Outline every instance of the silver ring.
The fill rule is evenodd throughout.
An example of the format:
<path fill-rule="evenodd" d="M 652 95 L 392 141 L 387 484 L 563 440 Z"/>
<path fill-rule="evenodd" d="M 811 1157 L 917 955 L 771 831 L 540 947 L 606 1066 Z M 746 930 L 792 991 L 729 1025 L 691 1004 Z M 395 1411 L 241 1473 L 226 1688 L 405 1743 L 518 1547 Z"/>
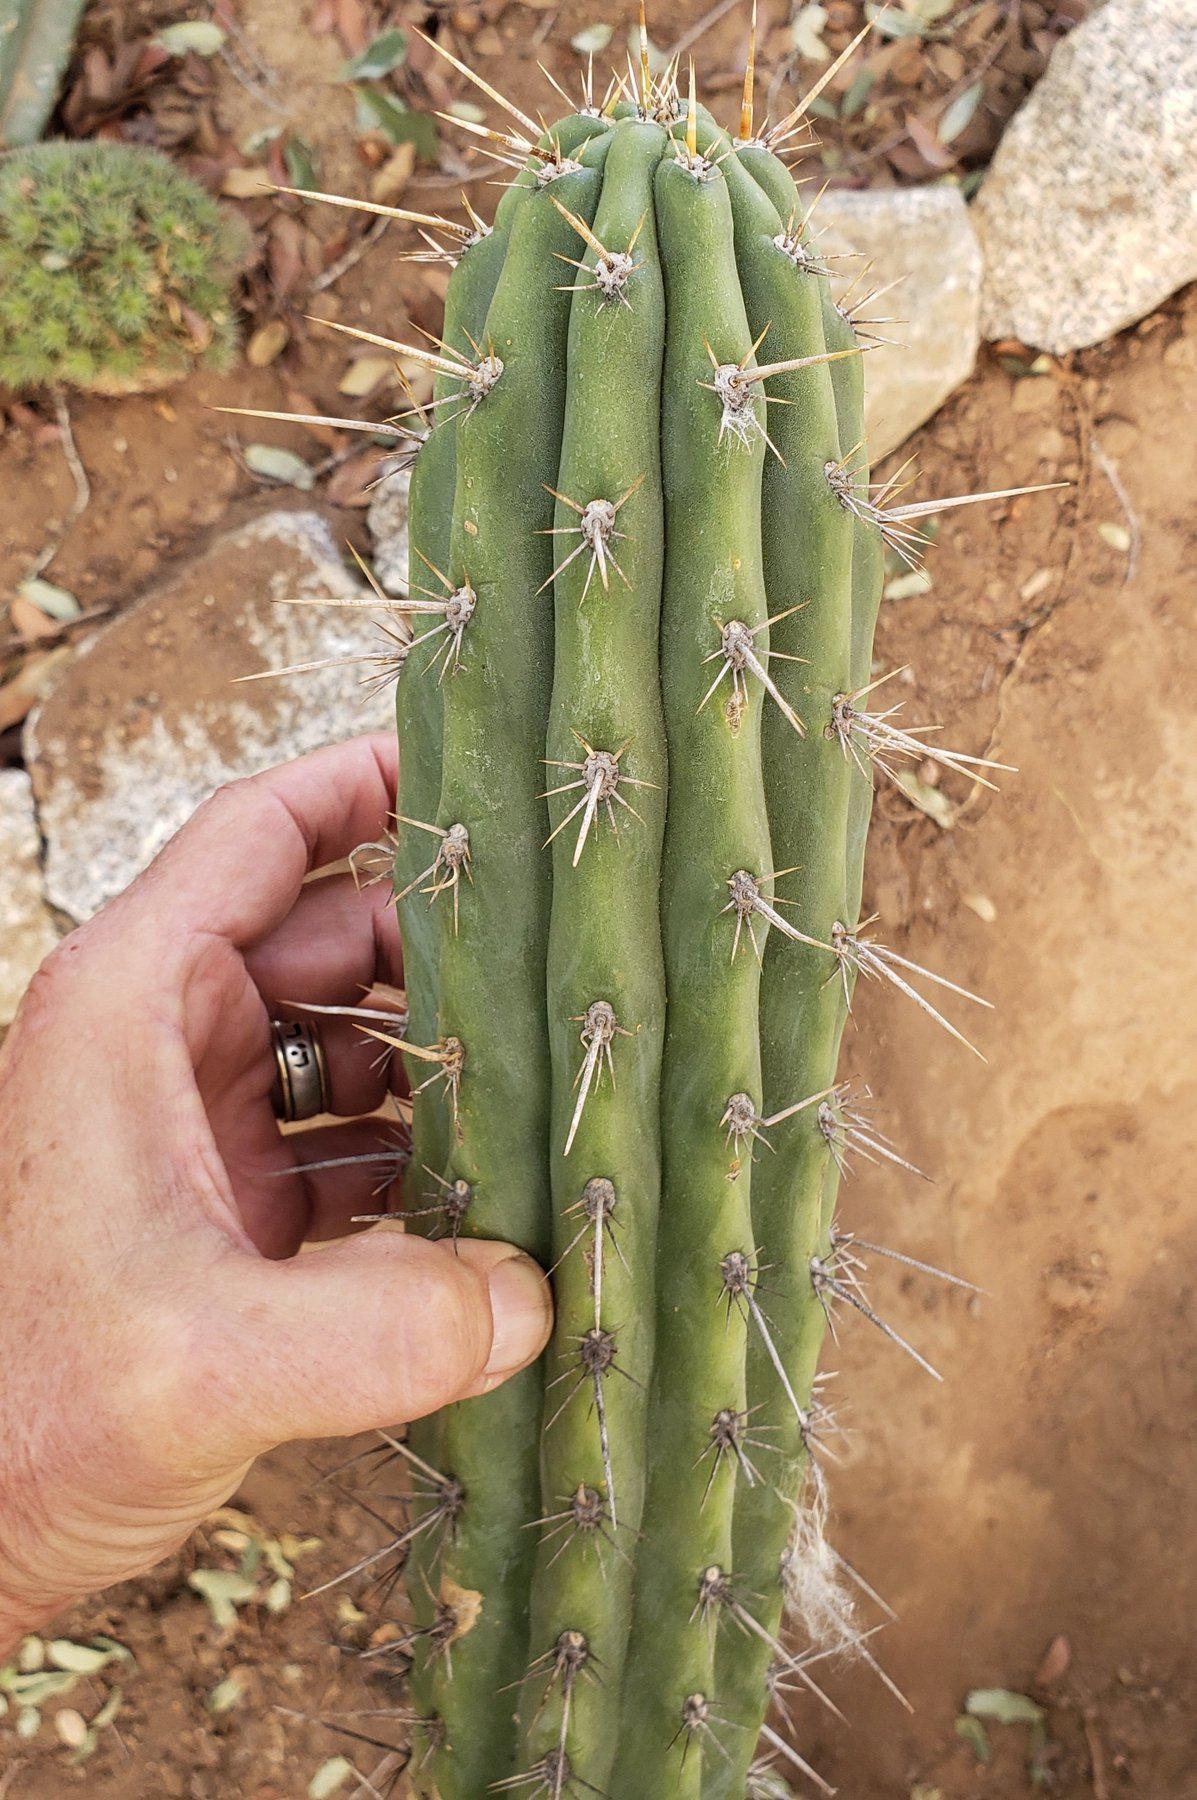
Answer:
<path fill-rule="evenodd" d="M 330 1092 L 325 1054 L 315 1024 L 275 1019 L 271 1021 L 271 1039 L 276 1065 L 276 1078 L 271 1094 L 272 1107 L 277 1117 L 289 1123 L 307 1119 L 330 1110 Z"/>

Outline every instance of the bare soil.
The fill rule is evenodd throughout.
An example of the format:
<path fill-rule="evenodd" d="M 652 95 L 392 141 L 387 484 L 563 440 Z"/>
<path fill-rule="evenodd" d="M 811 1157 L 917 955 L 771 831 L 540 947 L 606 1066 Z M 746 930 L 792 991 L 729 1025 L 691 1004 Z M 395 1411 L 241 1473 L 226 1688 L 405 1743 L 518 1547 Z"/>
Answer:
<path fill-rule="evenodd" d="M 1068 492 L 944 515 L 927 594 L 884 604 L 877 670 L 906 665 L 909 717 L 950 721 L 950 742 L 1018 766 L 999 799 L 945 776 L 953 809 L 939 825 L 890 788 L 878 796 L 867 901 L 883 940 L 996 1002 L 991 1015 L 951 1002 L 989 1061 L 974 1061 L 898 997 L 862 989 L 844 1067 L 875 1091 L 879 1121 L 935 1184 L 863 1167 L 843 1193 L 844 1226 L 978 1281 L 987 1292 L 973 1299 L 874 1258 L 870 1291 L 887 1318 L 945 1372 L 937 1386 L 859 1318 L 846 1318 L 826 1359 L 848 1438 L 834 1477 L 835 1543 L 900 1614 L 873 1646 L 914 1709 L 908 1715 L 862 1666 L 829 1669 L 825 1682 L 851 1726 L 799 1706 L 795 1741 L 843 1795 L 869 1800 L 962 1800 L 975 1795 L 1195 1800 L 1197 1790 L 1192 1612 L 1197 1605 L 1192 1433 L 1197 1384 L 1193 1331 L 1196 971 L 1186 952 L 1197 865 L 1191 770 L 1197 757 L 1197 657 L 1191 625 L 1192 511 L 1197 462 L 1186 406 L 1197 364 L 1197 296 L 1186 295 L 1112 344 L 1029 374 L 1030 357 L 984 352 L 976 376 L 915 440 L 925 494 L 1066 478 Z M 46 1705 L 39 1734 L 23 1741 L 0 1719 L 0 1797 L 50 1800 L 82 1790 L 106 1799 L 293 1800 L 325 1758 L 343 1751 L 369 1774 L 381 1753 L 332 1736 L 313 1720 L 345 1708 L 385 1705 L 392 1692 L 346 1653 L 371 1641 L 379 1621 L 328 1595 L 274 1613 L 252 1604 L 222 1633 L 185 1577 L 194 1567 L 235 1567 L 239 1553 L 218 1522 L 161 1572 L 79 1609 L 61 1627 L 76 1640 L 107 1631 L 137 1658 Z M 346 355 L 293 324 L 291 344 L 270 367 L 193 380 L 164 398 L 75 403 L 73 419 L 94 502 L 48 573 L 91 607 L 119 603 L 206 528 L 256 499 L 213 402 L 292 406 L 298 393 L 335 412 Z M 296 1594 L 377 1545 L 379 1532 L 321 1472 L 348 1453 L 330 1445 L 288 1449 L 255 1468 L 236 1503 L 268 1532 L 321 1540 L 297 1558 Z M 0 577 L 9 586 L 43 539 L 31 492 L 65 510 L 71 485 L 57 445 L 23 424 L 0 442 Z M 393 258 L 385 240 L 323 297 L 363 323 L 435 322 L 436 278 Z M 1032 1770 L 1027 1727 L 991 1725 L 987 1765 L 953 1729 L 968 1691 L 982 1686 L 1032 1694 L 1047 1710 L 1047 1740 Z M 54 1726 L 59 1704 L 91 1716 L 116 1681 L 124 1704 L 91 1758 L 75 1767 Z M 340 98 L 312 85 L 304 125 L 309 140 L 338 128 Z M 555 69 L 577 64 L 562 47 L 586 10 L 569 6 L 548 36 Z M 292 427 L 260 431 L 317 459 L 333 448 Z M 292 38 L 263 23 L 263 42 L 284 69 Z M 220 1713 L 210 1697 L 232 1675 L 242 1692 Z"/>

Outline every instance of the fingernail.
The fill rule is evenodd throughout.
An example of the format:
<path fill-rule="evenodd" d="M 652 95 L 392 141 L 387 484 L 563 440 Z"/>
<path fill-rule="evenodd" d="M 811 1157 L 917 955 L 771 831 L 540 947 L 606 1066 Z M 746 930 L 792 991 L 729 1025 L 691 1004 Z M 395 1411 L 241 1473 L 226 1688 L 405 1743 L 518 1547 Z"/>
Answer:
<path fill-rule="evenodd" d="M 493 1337 L 491 1351 L 484 1372 L 485 1376 L 503 1376 L 522 1367 L 538 1354 L 546 1338 L 550 1315 L 549 1289 L 543 1273 L 531 1259 L 518 1253 L 493 1266 L 489 1276 L 488 1286 L 493 1320 Z"/>

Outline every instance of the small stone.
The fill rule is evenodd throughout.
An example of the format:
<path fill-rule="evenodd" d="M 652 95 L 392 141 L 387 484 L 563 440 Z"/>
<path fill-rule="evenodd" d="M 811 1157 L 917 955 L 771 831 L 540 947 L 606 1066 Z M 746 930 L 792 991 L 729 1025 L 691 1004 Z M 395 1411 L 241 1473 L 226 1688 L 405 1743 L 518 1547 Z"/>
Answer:
<path fill-rule="evenodd" d="M 1135 451 L 1140 441 L 1140 430 L 1130 421 L 1115 416 L 1101 422 L 1098 429 L 1099 442 L 1107 454 L 1115 458 L 1123 457 Z"/>
<path fill-rule="evenodd" d="M 1013 337 L 1056 354 L 1097 343 L 1144 316 L 1197 273 L 1197 9 L 1171 0 L 1108 0 L 1058 46 L 1043 78 L 1008 126 L 972 210 L 986 259 L 981 328 L 990 339 Z"/>
<path fill-rule="evenodd" d="M 0 1029 L 10 1023 L 31 976 L 59 938 L 54 919 L 44 899 L 40 863 L 40 843 L 30 778 L 22 769 L 0 770 Z"/>
<path fill-rule="evenodd" d="M 898 285 L 864 308 L 864 317 L 887 317 L 902 322 L 877 327 L 879 336 L 896 340 L 869 351 L 866 361 L 866 434 L 871 456 L 876 460 L 903 442 L 971 374 L 978 344 L 981 261 L 968 210 L 955 186 L 934 185 L 901 189 L 828 192 L 818 204 L 814 221 L 819 249 L 829 256 L 855 250 L 870 268 L 858 291 L 884 287 L 897 279 Z M 852 282 L 863 264 L 831 262 L 837 294 Z"/>
<path fill-rule="evenodd" d="M 1048 376 L 1036 376 L 1019 379 L 1015 382 L 1011 405 L 1014 412 L 1024 414 L 1048 409 L 1056 404 L 1059 394 L 1057 384 Z"/>
<path fill-rule="evenodd" d="M 375 545 L 373 565 L 377 579 L 388 593 L 399 595 L 407 593 L 409 574 L 409 545 L 408 522 L 410 471 L 395 464 L 383 464 L 381 472 L 382 478 L 369 507 L 367 520 Z"/>
<path fill-rule="evenodd" d="M 146 598 L 123 611 L 76 655 L 30 725 L 26 740 L 45 844 L 45 888 L 51 903 L 81 921 L 129 883 L 215 787 L 333 742 L 388 725 L 393 714 L 389 691 L 368 697 L 360 682 L 364 669 L 352 663 L 237 685 L 238 677 L 323 658 L 373 654 L 382 644 L 375 611 L 339 605 L 290 605 L 287 600 L 361 601 L 369 594 L 347 571 L 324 516 L 308 510 L 273 510 L 219 539 Z M 161 618 L 156 645 L 146 642 L 146 619 Z"/>
<path fill-rule="evenodd" d="M 1048 427 L 1038 434 L 1035 440 L 1035 453 L 1040 462 L 1056 462 L 1066 454 L 1069 446 L 1068 441 L 1062 431 L 1055 427 Z"/>

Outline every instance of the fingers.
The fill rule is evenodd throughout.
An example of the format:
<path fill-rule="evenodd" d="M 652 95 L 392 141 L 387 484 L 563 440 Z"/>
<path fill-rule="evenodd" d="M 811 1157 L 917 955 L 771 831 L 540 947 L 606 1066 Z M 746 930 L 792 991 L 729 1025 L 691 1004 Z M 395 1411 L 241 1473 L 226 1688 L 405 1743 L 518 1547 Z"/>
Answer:
<path fill-rule="evenodd" d="M 308 873 L 342 859 L 357 845 L 380 837 L 393 811 L 398 751 L 386 733 L 354 739 L 222 788 L 197 811 L 118 905 L 146 909 L 176 929 L 212 932 L 243 948 L 255 943 L 286 917 Z"/>
<path fill-rule="evenodd" d="M 511 1246 L 471 1238 L 453 1246 L 390 1232 L 366 1234 L 287 1262 L 258 1261 L 243 1253 L 230 1257 L 212 1291 L 221 1297 L 198 1378 L 204 1390 L 207 1430 L 218 1429 L 229 1460 L 291 1439 L 352 1433 L 395 1425 L 497 1384 L 535 1359 L 552 1328 L 548 1282 L 534 1263 Z"/>
<path fill-rule="evenodd" d="M 397 986 L 402 984 L 402 956 L 397 917 L 389 886 L 382 883 L 360 889 L 349 874 L 340 874 L 305 883 L 289 915 L 247 954 L 246 965 L 273 1014 L 284 1003 L 355 1004 L 378 980 Z"/>
<path fill-rule="evenodd" d="M 279 1188 L 295 1187 L 303 1196 L 306 1224 L 301 1238 L 314 1243 L 338 1239 L 365 1229 L 358 1218 L 399 1212 L 400 1198 L 397 1183 L 406 1159 L 406 1151 L 394 1127 L 378 1119 L 290 1134 L 284 1141 L 288 1152 L 294 1156 L 294 1173 L 279 1176 Z M 287 1254 L 298 1248 L 297 1241 Z"/>

